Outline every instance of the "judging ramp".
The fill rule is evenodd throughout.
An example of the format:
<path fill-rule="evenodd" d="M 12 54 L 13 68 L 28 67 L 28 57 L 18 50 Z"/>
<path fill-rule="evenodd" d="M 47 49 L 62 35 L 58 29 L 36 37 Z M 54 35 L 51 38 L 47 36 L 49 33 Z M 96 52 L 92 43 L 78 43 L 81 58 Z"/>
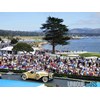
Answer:
<path fill-rule="evenodd" d="M 41 83 L 34 82 L 30 82 L 22 81 L 12 80 L 0 79 L 0 87 L 45 87 L 45 85 Z"/>

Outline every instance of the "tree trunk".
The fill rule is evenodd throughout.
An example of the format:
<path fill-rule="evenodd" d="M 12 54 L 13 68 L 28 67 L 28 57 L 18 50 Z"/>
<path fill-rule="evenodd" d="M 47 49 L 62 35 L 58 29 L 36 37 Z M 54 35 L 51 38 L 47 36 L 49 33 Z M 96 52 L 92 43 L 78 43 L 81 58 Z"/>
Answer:
<path fill-rule="evenodd" d="M 52 53 L 55 54 L 55 45 L 53 43 L 52 48 Z"/>

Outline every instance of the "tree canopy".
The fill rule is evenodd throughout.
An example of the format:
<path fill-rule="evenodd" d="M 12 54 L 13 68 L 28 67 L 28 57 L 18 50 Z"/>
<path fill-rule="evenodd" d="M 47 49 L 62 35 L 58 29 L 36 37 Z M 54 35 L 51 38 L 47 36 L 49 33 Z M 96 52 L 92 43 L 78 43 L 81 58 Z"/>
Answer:
<path fill-rule="evenodd" d="M 18 40 L 14 38 L 12 39 L 11 40 L 11 44 L 15 44 L 19 41 Z"/>
<path fill-rule="evenodd" d="M 52 53 L 55 53 L 55 46 L 59 44 L 62 45 L 67 45 L 68 43 L 67 39 L 68 41 L 70 39 L 67 35 L 68 30 L 67 26 L 63 24 L 63 19 L 61 19 L 53 17 L 48 17 L 46 23 L 42 24 L 41 30 L 42 28 L 45 33 L 44 41 L 45 40 L 47 40 L 52 46 Z"/>
<path fill-rule="evenodd" d="M 33 49 L 30 45 L 26 43 L 20 42 L 21 43 L 17 43 L 13 48 L 13 51 L 27 51 L 28 52 L 33 51 Z"/>

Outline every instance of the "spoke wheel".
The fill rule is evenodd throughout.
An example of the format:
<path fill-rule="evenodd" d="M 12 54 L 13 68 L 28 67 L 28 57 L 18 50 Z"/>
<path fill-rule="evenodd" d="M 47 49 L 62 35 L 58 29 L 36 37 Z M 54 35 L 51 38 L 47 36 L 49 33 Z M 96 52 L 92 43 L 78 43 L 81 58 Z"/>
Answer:
<path fill-rule="evenodd" d="M 42 79 L 42 80 L 44 83 L 48 82 L 48 77 L 44 76 Z"/>
<path fill-rule="evenodd" d="M 26 80 L 27 78 L 25 74 L 23 74 L 22 77 L 23 80 Z"/>

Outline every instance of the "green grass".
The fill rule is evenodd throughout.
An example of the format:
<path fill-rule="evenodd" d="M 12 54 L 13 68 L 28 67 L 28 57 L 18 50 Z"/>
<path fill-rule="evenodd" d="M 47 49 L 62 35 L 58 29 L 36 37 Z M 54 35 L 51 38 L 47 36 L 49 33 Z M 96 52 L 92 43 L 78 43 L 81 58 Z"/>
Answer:
<path fill-rule="evenodd" d="M 0 74 L 5 74 L 5 72 L 0 72 Z"/>
<path fill-rule="evenodd" d="M 21 39 L 37 39 L 35 40 L 39 39 L 43 39 L 43 36 L 20 36 Z"/>
<path fill-rule="evenodd" d="M 61 57 L 61 55 L 64 56 L 69 56 L 66 54 L 60 54 Z"/>
<path fill-rule="evenodd" d="M 100 57 L 100 53 L 82 53 L 84 54 L 79 54 L 79 56 L 84 57 L 89 57 L 93 56 Z"/>

